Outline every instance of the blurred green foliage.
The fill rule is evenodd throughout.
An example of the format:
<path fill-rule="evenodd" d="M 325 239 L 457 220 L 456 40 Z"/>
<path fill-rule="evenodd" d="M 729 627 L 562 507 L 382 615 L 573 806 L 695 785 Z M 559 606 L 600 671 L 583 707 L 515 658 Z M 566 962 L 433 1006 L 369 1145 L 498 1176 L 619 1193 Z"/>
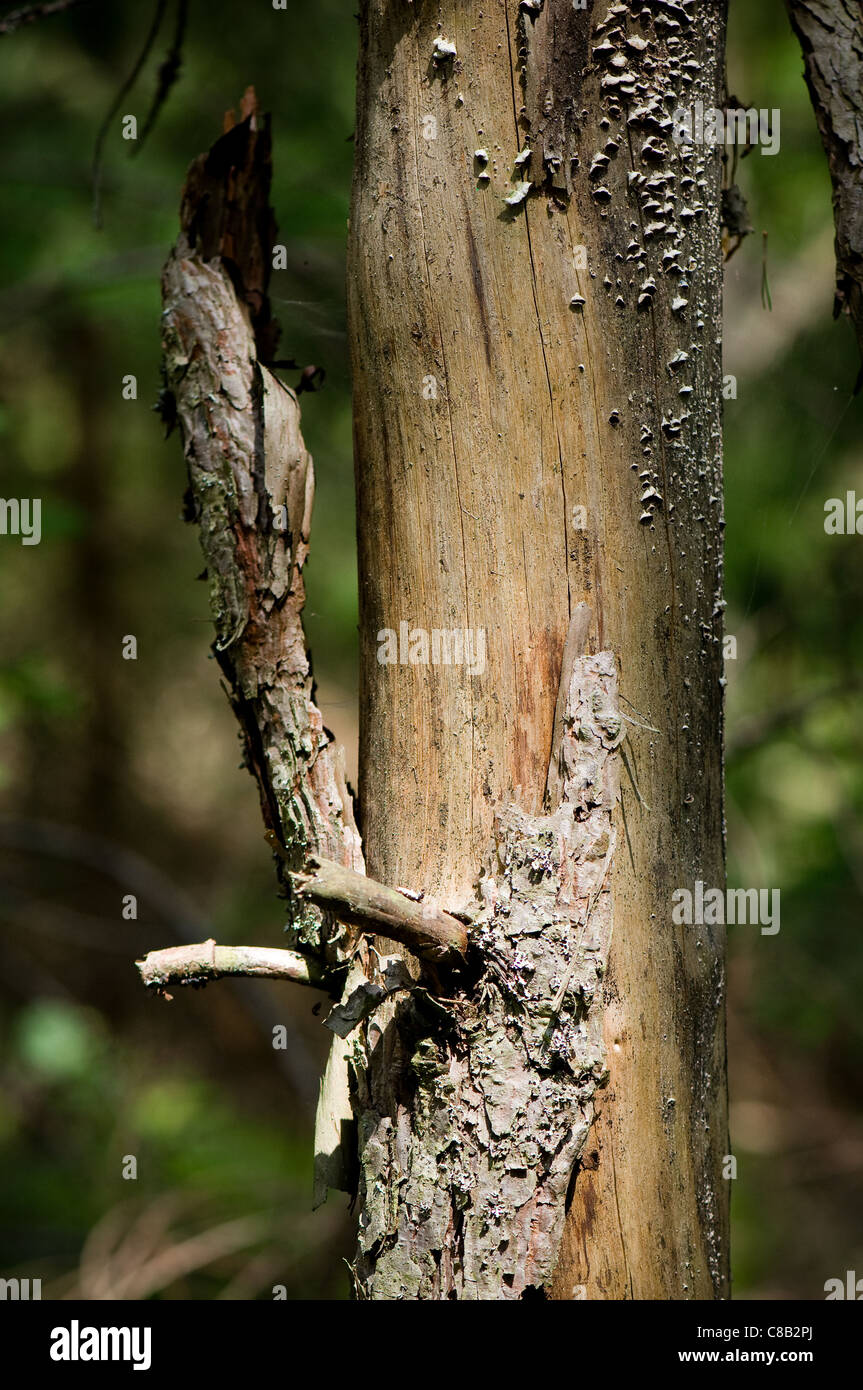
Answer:
<path fill-rule="evenodd" d="M 130 155 L 114 120 L 105 143 L 101 230 L 93 225 L 91 164 L 97 131 L 144 40 L 151 8 L 96 1 L 1 39 L 4 214 L 0 227 L 0 417 L 5 495 L 43 497 L 43 545 L 0 547 L 0 792 L 0 918 L 6 942 L 0 1008 L 0 1270 L 53 1278 L 55 1290 L 91 1289 L 93 1249 L 111 1252 L 117 1279 L 143 1268 L 148 1297 L 267 1297 L 280 1281 L 293 1297 L 345 1297 L 337 1253 L 351 1242 L 338 1205 L 308 1214 L 312 1083 L 325 1055 L 325 1037 L 304 1002 L 215 990 L 165 1007 L 141 996 L 130 959 L 195 931 L 278 944 L 280 921 L 251 778 L 239 771 L 235 729 L 209 658 L 210 628 L 196 536 L 178 520 L 184 483 L 179 448 L 150 409 L 159 391 L 159 270 L 175 234 L 184 168 L 219 132 L 222 114 L 251 82 L 274 119 L 274 202 L 290 267 L 272 276 L 284 356 L 326 367 L 325 391 L 303 398 L 303 426 L 318 478 L 307 618 L 325 715 L 349 743 L 355 730 L 356 592 L 350 405 L 344 310 L 344 245 L 351 173 L 356 25 L 349 5 L 329 0 L 281 11 L 214 0 L 192 5 L 180 79 L 145 146 Z M 730 1044 L 736 1292 L 741 1295 L 822 1297 L 824 1279 L 863 1264 L 863 1027 L 860 1022 L 863 765 L 858 713 L 863 581 L 858 538 L 824 535 L 823 502 L 862 484 L 854 338 L 846 322 L 832 323 L 831 185 L 802 76 L 802 61 L 781 0 L 731 1 L 729 89 L 743 104 L 781 109 L 781 153 L 770 159 L 754 151 L 736 167 L 755 231 L 726 267 L 726 372 L 737 376 L 737 398 L 725 402 L 728 632 L 737 638 L 737 658 L 727 662 L 729 882 L 782 889 L 782 927 L 774 938 L 744 927 L 730 929 Z M 237 1248 L 194 1246 L 210 1263 L 153 1268 L 152 1261 L 247 1215 Z M 169 36 L 167 30 L 121 110 L 144 118 Z M 292 1010 L 294 1071 L 274 1063 L 267 1030 Z M 126 848 L 142 860 L 138 921 L 122 919 Z M 71 824 L 93 837 L 73 853 L 55 828 Z M 47 827 L 41 852 L 23 849 L 31 822 Z M 763 230 L 773 313 L 761 307 Z M 137 635 L 138 661 L 119 660 L 124 634 Z M 138 1182 L 122 1181 L 121 1157 L 137 1155 Z M 137 377 L 137 401 L 121 398 L 124 375 Z M 164 1008 L 155 1055 L 152 1009 Z"/>
<path fill-rule="evenodd" d="M 738 399 L 725 405 L 727 631 L 738 637 L 738 660 L 728 662 L 728 880 L 733 886 L 774 885 L 781 887 L 782 931 L 771 938 L 745 926 L 730 929 L 732 1146 L 740 1164 L 733 1194 L 735 1292 L 742 1296 L 820 1298 L 825 1279 L 859 1264 L 863 1250 L 863 1084 L 861 889 L 863 885 L 863 748 L 860 731 L 860 653 L 863 640 L 863 578 L 858 537 L 824 534 L 824 502 L 854 487 L 862 497 L 861 398 L 851 398 L 858 367 L 851 325 L 831 319 L 833 280 L 830 178 L 802 77 L 802 58 L 781 4 L 737 5 L 731 7 L 728 86 L 743 104 L 781 110 L 781 152 L 771 159 L 754 152 L 737 165 L 755 233 L 728 266 L 726 280 L 726 372 L 738 373 Z M 773 313 L 760 310 L 761 231 L 767 231 L 767 263 Z"/>
<path fill-rule="evenodd" d="M 338 1238 L 338 1217 L 315 1222 L 309 1211 L 307 1136 L 286 1129 L 277 1112 L 257 1119 L 241 1117 L 219 1083 L 177 1060 L 162 1073 L 153 1073 L 141 1053 L 114 1037 L 99 1011 L 56 999 L 39 998 L 17 1010 L 4 1037 L 0 1122 L 0 1226 L 5 1234 L 3 1260 L 25 1264 L 45 1280 L 44 1297 L 93 1296 L 96 1288 L 85 1257 L 76 1277 L 71 1277 L 85 1240 L 99 1249 L 100 1275 L 114 1288 L 133 1280 L 127 1296 L 220 1297 L 232 1279 L 239 1279 L 245 1296 L 271 1298 L 274 1285 L 285 1284 L 291 1298 L 343 1296 L 343 1278 L 333 1254 Z M 188 1245 L 197 1240 L 201 1253 L 212 1255 L 207 1236 L 240 1213 L 250 1222 L 236 1249 L 197 1260 Z M 134 1184 L 124 1176 L 117 1158 L 133 1154 L 137 1168 Z M 175 1259 L 184 1246 L 187 1266 L 178 1278 Z M 326 1236 L 323 1249 L 315 1250 L 315 1234 Z"/>

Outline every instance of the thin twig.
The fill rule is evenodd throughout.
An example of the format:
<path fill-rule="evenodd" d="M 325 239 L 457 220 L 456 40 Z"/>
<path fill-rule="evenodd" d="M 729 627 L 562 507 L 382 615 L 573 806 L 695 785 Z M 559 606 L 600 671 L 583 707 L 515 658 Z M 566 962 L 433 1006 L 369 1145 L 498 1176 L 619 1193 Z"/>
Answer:
<path fill-rule="evenodd" d="M 23 25 L 30 24 L 42 18 L 66 11 L 85 1 L 83 0 L 49 0 L 49 2 L 24 7 L 8 13 L 0 19 L 0 36 L 12 33 Z"/>
<path fill-rule="evenodd" d="M 182 63 L 182 49 L 188 15 L 189 0 L 178 0 L 178 4 L 174 36 L 171 47 L 159 69 L 157 87 L 151 106 L 138 139 L 132 150 L 132 154 L 136 157 L 154 126 L 160 112 L 178 78 Z"/>
<path fill-rule="evenodd" d="M 597 904 L 604 889 L 606 880 L 611 863 L 616 842 L 616 835 L 612 827 L 609 842 L 609 847 L 605 857 L 602 875 L 599 886 L 593 898 L 589 901 L 584 922 L 581 927 L 581 933 L 585 931 L 590 921 L 592 913 Z M 559 1012 L 569 986 L 577 956 L 577 947 L 573 951 L 566 973 L 552 1003 L 552 1012 L 553 1016 Z"/>
<path fill-rule="evenodd" d="M 317 988 L 327 988 L 323 972 L 316 962 L 296 952 L 277 948 L 237 946 L 220 946 L 211 938 L 204 942 L 150 952 L 136 964 L 143 983 L 161 993 L 171 984 L 199 986 L 228 975 L 278 979 L 282 979 Z"/>
<path fill-rule="evenodd" d="M 587 603 L 582 602 L 575 607 L 571 617 L 563 652 L 554 719 L 546 786 L 546 798 L 551 809 L 555 809 L 562 799 L 563 780 L 560 767 L 565 717 L 571 681 L 576 661 L 586 652 L 588 634 L 593 612 Z"/>
<path fill-rule="evenodd" d="M 645 800 L 642 795 L 625 749 L 621 742 L 620 749 L 621 757 L 630 779 L 639 804 L 644 806 L 649 812 L 652 808 Z"/>
<path fill-rule="evenodd" d="M 629 723 L 644 730 L 653 732 L 658 734 L 662 732 L 657 728 L 633 718 L 620 711 L 620 718 Z"/>
<path fill-rule="evenodd" d="M 772 300 L 770 292 L 767 267 L 768 243 L 768 234 L 765 229 L 762 233 L 762 264 L 761 297 L 762 307 L 772 312 Z"/>
<path fill-rule="evenodd" d="M 168 0 L 157 0 L 155 11 L 144 45 L 132 70 L 121 86 L 102 123 L 95 142 L 92 169 L 93 195 L 93 215 L 94 225 L 98 228 L 102 227 L 101 210 L 102 150 L 110 126 L 127 95 L 134 85 L 148 58 L 161 26 L 167 7 Z"/>

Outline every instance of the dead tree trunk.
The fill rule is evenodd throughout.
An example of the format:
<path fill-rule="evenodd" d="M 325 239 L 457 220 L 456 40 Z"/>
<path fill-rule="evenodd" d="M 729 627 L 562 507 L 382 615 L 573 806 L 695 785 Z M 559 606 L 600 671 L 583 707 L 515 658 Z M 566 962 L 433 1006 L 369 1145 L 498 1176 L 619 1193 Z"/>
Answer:
<path fill-rule="evenodd" d="M 368 871 L 383 882 L 425 889 L 472 924 L 468 969 L 389 998 L 365 1025 L 352 1063 L 362 1171 L 358 1293 L 371 1298 L 706 1298 L 728 1293 L 723 929 L 672 924 L 672 892 L 697 880 L 724 887 L 721 743 L 722 685 L 719 152 L 673 143 L 671 115 L 678 106 L 722 106 L 725 3 L 657 0 L 576 7 L 568 0 L 426 6 L 362 0 L 355 180 L 349 242 L 349 310 L 354 379 L 362 642 L 360 807 Z"/>
<path fill-rule="evenodd" d="M 663 0 L 584 11 L 563 0 L 439 7 L 433 19 L 396 0 L 364 0 L 361 22 L 356 168 L 349 250 L 349 302 L 354 373 L 362 641 L 361 802 L 368 876 L 339 762 L 313 701 L 301 616 L 313 479 L 294 396 L 267 369 L 275 341 L 266 295 L 273 226 L 267 202 L 269 141 L 251 100 L 186 181 L 180 239 L 164 272 L 164 362 L 189 467 L 190 513 L 200 524 L 217 633 L 216 651 L 241 727 L 290 908 L 290 952 L 201 943 L 139 963 L 153 988 L 251 972 L 317 986 L 340 999 L 327 1020 L 336 1037 L 322 1090 L 317 1133 L 318 1189 L 359 1181 L 359 1237 L 354 1289 L 364 1299 L 701 1298 L 727 1294 L 727 1225 L 723 929 L 673 924 L 674 890 L 723 883 L 719 153 L 673 143 L 671 114 L 682 104 L 720 105 L 724 5 Z"/>

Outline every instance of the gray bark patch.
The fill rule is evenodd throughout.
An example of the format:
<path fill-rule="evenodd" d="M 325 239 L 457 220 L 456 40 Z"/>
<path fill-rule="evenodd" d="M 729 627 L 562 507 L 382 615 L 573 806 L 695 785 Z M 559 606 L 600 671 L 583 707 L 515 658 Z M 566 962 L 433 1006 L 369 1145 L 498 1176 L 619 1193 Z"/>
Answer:
<path fill-rule="evenodd" d="M 360 1295 L 377 1299 L 517 1299 L 551 1279 L 563 1228 L 567 1188 L 593 1118 L 595 1093 L 606 1077 L 602 1027 L 602 984 L 612 932 L 612 906 L 607 884 L 614 843 L 613 810 L 617 795 L 617 749 L 622 736 L 614 655 L 604 652 L 573 661 L 564 710 L 562 738 L 552 757 L 562 788 L 562 801 L 547 815 L 532 816 L 511 804 L 496 815 L 493 845 L 479 882 L 470 943 L 480 963 L 476 981 L 464 996 L 434 1004 L 420 991 L 389 1000 L 369 1018 L 353 1063 L 359 1125 L 361 1222 L 356 1274 Z"/>

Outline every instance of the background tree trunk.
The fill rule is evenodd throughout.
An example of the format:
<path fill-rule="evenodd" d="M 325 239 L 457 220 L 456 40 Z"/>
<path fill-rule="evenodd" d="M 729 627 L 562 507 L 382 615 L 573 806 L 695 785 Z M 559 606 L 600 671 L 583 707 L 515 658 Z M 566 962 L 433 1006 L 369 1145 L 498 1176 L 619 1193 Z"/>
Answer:
<path fill-rule="evenodd" d="M 863 12 L 857 0 L 786 0 L 791 23 L 800 41 L 804 59 L 806 79 L 829 167 L 833 191 L 837 275 L 834 316 L 846 312 L 854 325 L 859 351 L 863 359 L 863 140 L 860 133 L 863 116 Z M 863 382 L 863 367 L 856 388 Z"/>
<path fill-rule="evenodd" d="M 543 833 L 544 798 L 566 634 L 578 604 L 590 605 L 588 644 L 602 670 L 579 663 L 566 724 L 577 737 L 579 697 L 597 709 L 597 680 L 630 722 L 619 752 L 609 723 L 589 736 L 621 762 L 609 863 L 575 894 L 578 941 L 598 899 L 597 950 L 610 950 L 604 986 L 584 1008 L 607 1071 L 605 1090 L 582 1085 L 567 1149 L 574 1180 L 560 1190 L 550 1157 L 536 1164 L 549 1178 L 549 1242 L 538 1252 L 534 1234 L 497 1296 L 670 1299 L 727 1295 L 727 1218 L 723 928 L 672 924 L 672 893 L 697 881 L 724 888 L 721 740 L 722 680 L 720 357 L 720 162 L 716 149 L 674 145 L 670 117 L 678 105 L 721 106 L 725 4 L 661 1 L 575 9 L 570 0 L 427 6 L 363 0 L 355 168 L 349 249 L 349 310 L 354 379 L 361 606 L 361 826 L 369 873 L 386 883 L 428 890 L 450 911 L 475 913 L 480 869 L 498 886 L 513 802 L 520 810 L 521 849 Z M 472 1147 L 475 1093 L 505 1082 L 509 1056 L 498 1050 L 498 1077 L 479 1082 L 471 1030 L 446 1034 L 390 1003 L 369 1026 L 359 1084 L 362 1195 L 359 1290 L 370 1297 L 478 1297 L 491 1254 L 471 1216 L 481 1189 L 502 1188 L 501 1249 L 527 1199 L 506 1152 L 496 1174 L 495 1127 Z M 486 668 L 471 675 L 467 664 L 380 664 L 380 632 L 408 628 L 485 631 Z M 440 1124 L 459 1137 L 461 1171 L 440 1145 Z M 548 1256 L 568 1209 L 559 1259 Z M 586 819 L 612 815 L 600 796 Z"/>

